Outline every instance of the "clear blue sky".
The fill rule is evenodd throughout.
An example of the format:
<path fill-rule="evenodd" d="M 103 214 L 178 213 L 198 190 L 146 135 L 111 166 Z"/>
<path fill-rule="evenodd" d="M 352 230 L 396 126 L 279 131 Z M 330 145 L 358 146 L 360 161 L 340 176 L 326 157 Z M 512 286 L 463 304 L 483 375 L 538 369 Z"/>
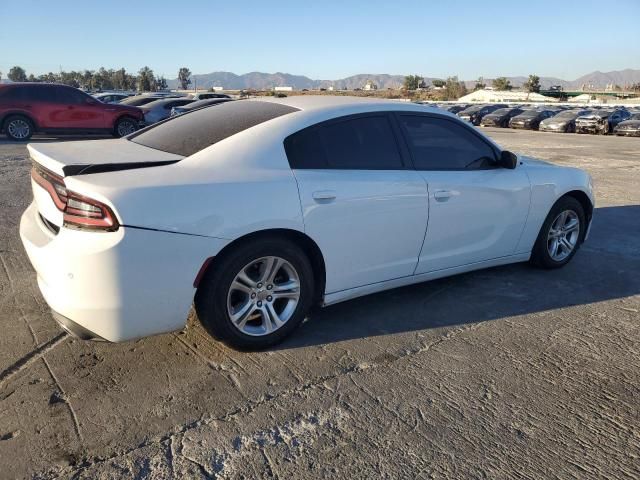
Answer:
<path fill-rule="evenodd" d="M 571 80 L 594 70 L 608 71 L 626 68 L 640 68 L 640 0 L 574 0 L 496 1 L 489 0 L 393 1 L 268 0 L 254 1 L 143 1 L 0 0 L 0 70 L 5 78 L 10 66 L 21 65 L 30 73 L 38 74 L 50 71 L 123 67 L 134 72 L 145 65 L 168 78 L 175 78 L 179 66 L 187 66 L 196 74 L 222 70 L 240 74 L 252 71 L 281 72 L 304 75 L 317 79 L 336 79 L 358 73 L 420 74 L 435 77 L 458 75 L 464 79 L 487 77 L 535 74 Z"/>

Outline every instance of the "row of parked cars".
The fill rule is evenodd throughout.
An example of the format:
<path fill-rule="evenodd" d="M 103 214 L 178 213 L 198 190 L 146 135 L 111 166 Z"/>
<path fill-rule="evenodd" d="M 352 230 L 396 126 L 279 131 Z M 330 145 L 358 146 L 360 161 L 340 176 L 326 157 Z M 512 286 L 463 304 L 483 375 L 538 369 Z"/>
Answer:
<path fill-rule="evenodd" d="M 141 127 L 151 125 L 172 116 L 183 113 L 195 108 L 200 108 L 232 100 L 230 96 L 225 94 L 213 92 L 201 92 L 193 94 L 185 95 L 167 93 L 158 93 L 134 95 L 128 95 L 124 93 L 103 93 L 93 96 L 104 102 L 137 107 L 142 111 L 144 119 L 140 124 Z"/>
<path fill-rule="evenodd" d="M 116 92 L 106 92 L 92 96 L 76 88 L 64 85 L 43 83 L 12 83 L 0 85 L 0 131 L 13 140 L 26 141 L 35 133 L 55 134 L 111 134 L 117 137 L 125 136 L 141 128 L 194 108 L 198 108 L 232 100 L 228 95 L 212 92 L 204 92 L 186 96 L 156 93 L 152 94 L 132 95 Z"/>
<path fill-rule="evenodd" d="M 472 105 L 460 104 L 431 104 L 438 107 L 442 108 L 477 126 L 485 126 L 546 131 L 550 132 L 606 134 L 613 133 L 626 136 L 640 136 L 640 108 L 627 109 L 626 107 L 582 107 L 578 108 L 563 106 L 536 106 L 493 104 L 476 104 Z"/>

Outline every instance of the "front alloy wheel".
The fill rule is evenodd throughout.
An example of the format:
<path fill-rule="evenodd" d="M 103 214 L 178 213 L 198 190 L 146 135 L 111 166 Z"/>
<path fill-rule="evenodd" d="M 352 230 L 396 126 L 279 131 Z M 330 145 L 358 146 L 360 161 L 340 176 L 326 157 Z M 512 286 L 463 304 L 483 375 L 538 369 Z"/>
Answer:
<path fill-rule="evenodd" d="M 532 251 L 531 262 L 538 266 L 549 269 L 562 267 L 571 260 L 580 247 L 586 233 L 587 219 L 584 207 L 575 197 L 566 196 L 559 199 L 551 209 L 540 231 Z"/>
<path fill-rule="evenodd" d="M 551 225 L 547 238 L 547 247 L 550 257 L 557 262 L 561 262 L 572 253 L 578 243 L 580 232 L 580 221 L 576 212 L 572 210 L 564 210 L 557 216 Z"/>
<path fill-rule="evenodd" d="M 295 311 L 300 299 L 300 282 L 298 273 L 292 265 L 284 259 L 276 256 L 268 256 L 253 261 L 241 269 L 232 282 L 227 295 L 227 312 L 235 328 L 246 335 L 257 336 L 268 335 L 286 324 Z"/>

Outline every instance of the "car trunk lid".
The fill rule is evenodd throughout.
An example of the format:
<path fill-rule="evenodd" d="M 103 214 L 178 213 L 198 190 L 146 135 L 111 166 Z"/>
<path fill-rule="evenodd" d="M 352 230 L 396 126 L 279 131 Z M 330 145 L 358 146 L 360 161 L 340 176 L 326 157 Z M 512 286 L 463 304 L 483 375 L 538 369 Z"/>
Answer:
<path fill-rule="evenodd" d="M 185 157 L 179 155 L 168 153 L 131 142 L 125 139 L 101 140 L 52 143 L 28 144 L 28 150 L 33 162 L 31 181 L 34 201 L 42 218 L 57 227 L 63 225 L 63 212 L 66 201 L 66 186 L 64 181 L 65 177 L 152 167 L 173 164 Z"/>
<path fill-rule="evenodd" d="M 176 163 L 185 157 L 161 151 L 138 144 L 125 139 L 115 139 L 113 140 L 97 140 L 49 143 L 29 144 L 28 150 L 33 161 L 54 173 L 63 177 L 69 176 L 157 166 Z"/>

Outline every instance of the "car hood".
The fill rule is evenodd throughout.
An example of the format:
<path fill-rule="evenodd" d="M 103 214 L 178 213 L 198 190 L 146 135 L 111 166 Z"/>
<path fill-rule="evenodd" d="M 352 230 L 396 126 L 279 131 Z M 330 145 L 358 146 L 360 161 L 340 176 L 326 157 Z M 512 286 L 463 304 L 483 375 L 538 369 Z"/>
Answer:
<path fill-rule="evenodd" d="M 64 177 L 69 176 L 164 165 L 177 162 L 185 157 L 147 147 L 122 138 L 123 139 L 78 141 L 66 142 L 29 144 L 27 147 L 32 159 L 45 168 Z"/>
<path fill-rule="evenodd" d="M 598 114 L 591 114 L 578 117 L 577 120 L 594 120 L 607 118 L 612 114 L 610 113 L 603 113 L 605 112 Z"/>
<path fill-rule="evenodd" d="M 523 165 L 527 167 L 537 167 L 554 168 L 558 168 L 558 166 L 552 163 L 531 157 L 525 156 L 520 156 L 519 154 L 518 159 Z"/>

